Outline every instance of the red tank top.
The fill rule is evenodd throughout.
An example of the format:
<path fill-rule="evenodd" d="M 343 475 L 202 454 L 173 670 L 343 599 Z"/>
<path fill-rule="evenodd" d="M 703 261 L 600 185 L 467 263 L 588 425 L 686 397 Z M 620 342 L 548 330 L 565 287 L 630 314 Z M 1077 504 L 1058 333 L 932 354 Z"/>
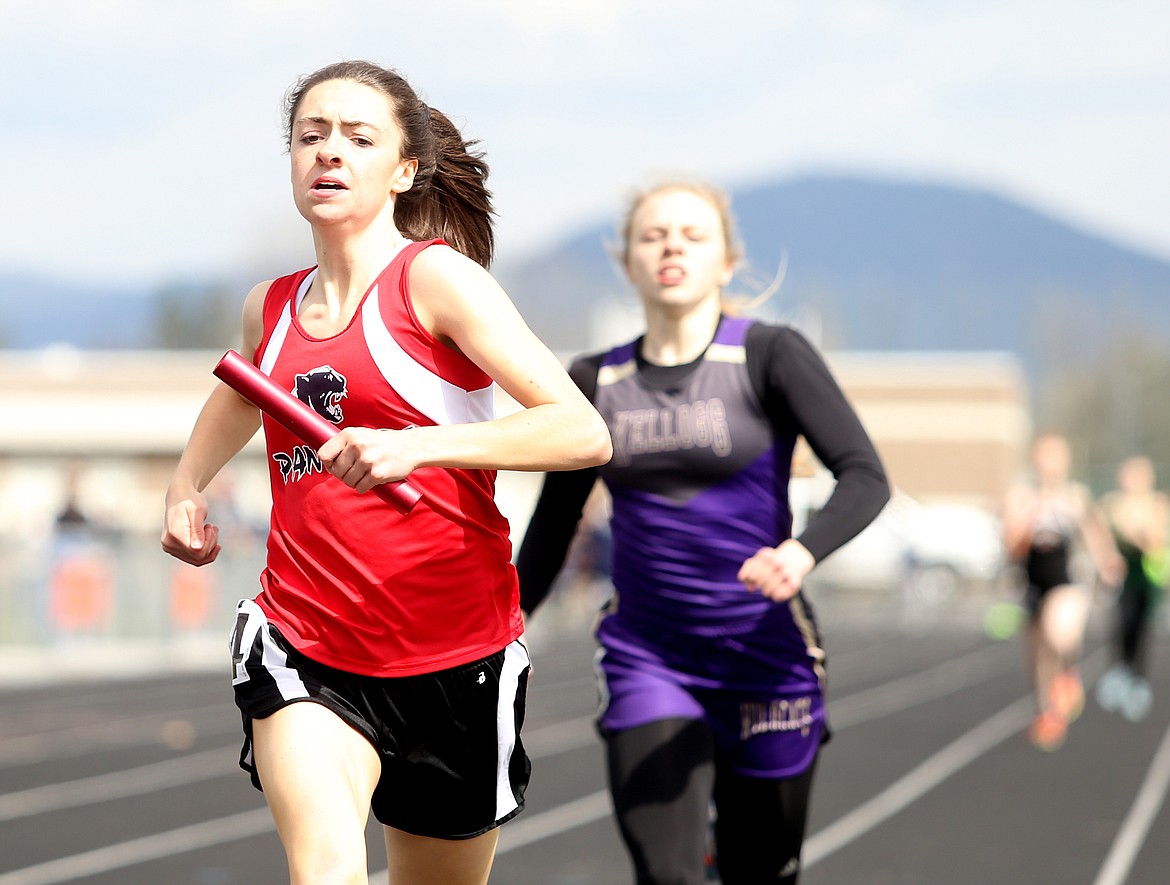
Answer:
<path fill-rule="evenodd" d="M 315 452 L 267 416 L 263 420 L 273 499 L 267 558 L 257 602 L 292 645 L 315 661 L 349 672 L 375 676 L 398 676 L 429 672 L 476 660 L 499 650 L 522 633 L 508 523 L 494 504 L 495 471 L 422 467 L 408 478 L 424 497 L 406 516 L 374 494 L 360 494 L 325 472 Z M 316 271 L 311 268 L 274 281 L 264 301 L 264 335 L 253 361 L 267 374 L 337 425 L 395 429 L 486 420 L 494 415 L 493 380 L 466 357 L 439 342 L 418 324 L 409 299 L 408 270 L 416 255 L 437 241 L 407 244 L 372 284 L 349 325 L 337 335 L 322 340 L 306 334 L 296 315 Z"/>

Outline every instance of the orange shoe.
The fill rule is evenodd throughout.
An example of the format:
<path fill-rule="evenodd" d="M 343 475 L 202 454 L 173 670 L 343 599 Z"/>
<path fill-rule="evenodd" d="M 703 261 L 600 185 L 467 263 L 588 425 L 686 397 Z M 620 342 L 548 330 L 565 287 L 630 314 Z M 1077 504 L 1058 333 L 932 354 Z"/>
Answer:
<path fill-rule="evenodd" d="M 1057 675 L 1052 684 L 1049 697 L 1051 708 L 1071 724 L 1082 712 L 1084 708 L 1085 695 L 1083 685 L 1076 669 L 1070 668 Z"/>
<path fill-rule="evenodd" d="M 1068 722 L 1056 712 L 1049 711 L 1038 715 L 1029 728 L 1028 736 L 1033 745 L 1042 750 L 1050 752 L 1058 749 L 1063 745 L 1067 732 Z"/>

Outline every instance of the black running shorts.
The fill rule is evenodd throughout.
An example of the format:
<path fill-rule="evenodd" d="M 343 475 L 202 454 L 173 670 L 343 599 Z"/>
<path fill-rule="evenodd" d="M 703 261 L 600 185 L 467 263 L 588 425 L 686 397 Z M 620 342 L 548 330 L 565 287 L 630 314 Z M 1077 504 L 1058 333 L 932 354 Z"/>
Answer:
<path fill-rule="evenodd" d="M 252 755 L 252 720 L 265 718 L 288 704 L 307 701 L 326 706 L 371 742 L 382 758 L 382 774 L 370 808 L 380 823 L 412 834 L 447 839 L 473 838 L 498 826 L 522 811 L 531 765 L 519 737 L 524 715 L 529 659 L 525 646 L 518 640 L 483 660 L 428 674 L 386 678 L 357 675 L 319 664 L 293 649 L 253 600 L 241 600 L 231 641 L 235 698 L 242 715 L 245 736 L 240 763 L 258 789 L 262 789 Z"/>

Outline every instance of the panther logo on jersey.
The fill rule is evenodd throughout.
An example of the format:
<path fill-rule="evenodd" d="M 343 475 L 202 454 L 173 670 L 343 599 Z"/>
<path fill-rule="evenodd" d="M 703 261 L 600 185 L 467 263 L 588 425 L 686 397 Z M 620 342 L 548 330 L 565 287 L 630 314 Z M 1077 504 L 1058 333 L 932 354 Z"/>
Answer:
<path fill-rule="evenodd" d="M 347 396 L 346 377 L 329 366 L 325 365 L 296 376 L 293 392 L 298 399 L 311 407 L 313 411 L 335 424 L 339 424 L 343 419 L 341 400 Z"/>

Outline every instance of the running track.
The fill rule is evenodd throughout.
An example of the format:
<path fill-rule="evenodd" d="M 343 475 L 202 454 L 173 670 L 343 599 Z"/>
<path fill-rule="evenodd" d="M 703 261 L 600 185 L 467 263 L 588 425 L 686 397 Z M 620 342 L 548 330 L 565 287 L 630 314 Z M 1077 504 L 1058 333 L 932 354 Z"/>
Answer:
<path fill-rule="evenodd" d="M 1152 658 L 1156 703 L 1148 719 L 1135 725 L 1103 711 L 1091 699 L 1063 749 L 1050 755 L 1033 749 L 1020 734 L 1031 712 L 1018 641 L 992 641 L 983 633 L 977 609 L 909 619 L 892 608 L 821 605 L 829 655 L 830 710 L 835 736 L 822 755 L 805 853 L 804 885 L 984 885 L 1162 885 L 1170 863 L 1170 640 L 1158 634 Z M 150 679 L 128 678 L 121 659 L 118 676 L 102 676 L 112 652 L 105 650 L 85 680 L 48 671 L 33 679 L 0 676 L 0 885 L 136 885 L 224 885 L 285 882 L 283 855 L 261 799 L 236 767 L 238 722 L 226 680 L 226 666 Z M 629 885 L 630 877 L 603 788 L 602 757 L 592 730 L 591 641 L 583 625 L 559 626 L 541 613 L 529 637 L 535 665 L 524 737 L 535 764 L 527 811 L 504 828 L 492 881 L 498 885 Z M 1084 667 L 1090 681 L 1107 662 L 1100 641 L 1106 613 L 1096 613 Z M 384 882 L 384 854 L 376 827 L 370 827 L 370 871 Z"/>

